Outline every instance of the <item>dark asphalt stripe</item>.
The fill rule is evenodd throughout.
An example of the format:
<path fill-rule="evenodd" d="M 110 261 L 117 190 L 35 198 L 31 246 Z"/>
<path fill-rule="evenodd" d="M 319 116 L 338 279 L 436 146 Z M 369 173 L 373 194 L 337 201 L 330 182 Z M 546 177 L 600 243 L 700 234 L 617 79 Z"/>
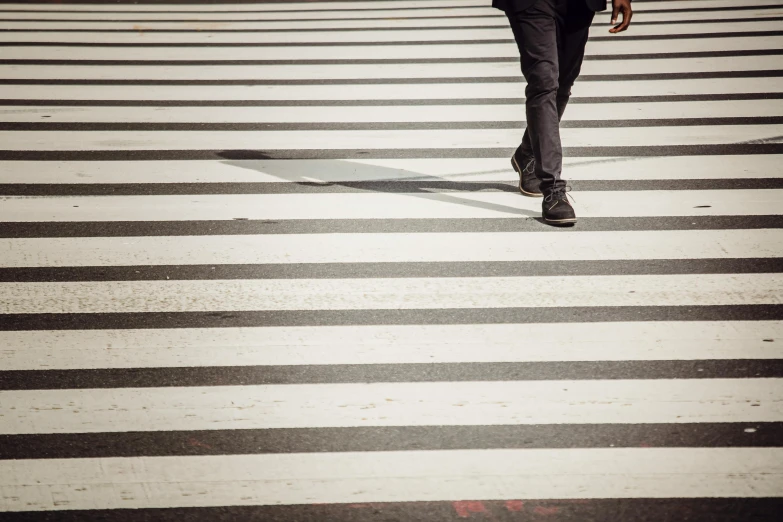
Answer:
<path fill-rule="evenodd" d="M 544 261 L 427 262 L 306 263 L 276 264 L 242 264 L 127 266 L 43 267 L 0 268 L 0 282 L 54 282 L 127 281 L 295 279 L 403 278 L 452 277 L 502 277 L 611 275 L 615 274 L 634 275 L 773 273 L 783 272 L 783 261 L 779 258 L 732 258 L 726 259 L 617 260 L 584 261 L 559 260 L 555 263 Z"/>
<path fill-rule="evenodd" d="M 783 305 L 768 304 L 762 305 L 689 306 L 564 307 L 512 308 L 331 310 L 182 312 L 116 313 L 12 314 L 0 314 L 0 331 L 47 330 L 140 329 L 292 326 L 408 325 L 435 324 L 505 324 L 652 321 L 752 321 L 779 320 L 783 315 Z"/>
<path fill-rule="evenodd" d="M 579 218 L 577 226 L 570 228 L 552 227 L 541 222 L 540 218 L 413 219 L 394 219 L 390 220 L 370 219 L 298 220 L 165 221 L 97 222 L 0 222 L 0 237 L 5 238 L 179 236 L 279 234 L 375 233 L 474 232 L 502 232 L 535 231 L 539 232 L 582 231 L 682 230 L 703 230 L 783 228 L 783 216 L 779 215 L 763 216 L 683 216 L 677 217 Z"/>
<path fill-rule="evenodd" d="M 410 181 L 400 180 L 372 181 L 349 181 L 318 183 L 304 182 L 224 183 L 138 183 L 116 184 L 0 184 L 0 196 L 120 196 L 248 194 L 340 193 L 364 193 L 369 192 L 396 193 L 479 192 L 518 192 L 516 181 L 438 181 L 414 179 Z M 574 180 L 569 182 L 574 191 L 696 190 L 783 189 L 783 178 L 734 178 L 730 179 L 675 179 L 623 180 Z"/>
<path fill-rule="evenodd" d="M 35 4 L 42 5 L 48 4 L 67 5 L 88 5 L 97 4 L 102 5 L 113 4 L 122 5 L 126 4 L 137 5 L 157 5 L 164 4 L 177 5 L 181 4 L 190 5 L 220 5 L 227 2 L 224 0 L 38 0 Z M 231 0 L 230 4 L 284 4 L 291 3 L 291 0 Z M 363 3 L 371 2 L 395 4 L 395 0 L 340 0 L 341 4 L 350 2 Z M 21 3 L 17 0 L 0 0 L 0 5 L 11 4 L 17 5 Z M 314 3 L 325 2 L 330 3 L 336 0 L 302 0 L 305 2 Z M 641 3 L 655 0 L 635 0 L 635 2 Z M 60 12 L 56 10 L 52 12 Z"/>
<path fill-rule="evenodd" d="M 149 33 L 278 33 L 283 32 L 287 33 L 332 32 L 395 31 L 411 31 L 424 30 L 429 31 L 491 29 L 509 29 L 507 22 L 502 24 L 478 26 L 473 25 L 461 26 L 451 26 L 391 27 L 307 28 L 288 29 L 221 29 L 211 28 L 207 30 L 191 29 L 159 29 L 144 27 L 143 32 Z M 766 17 L 762 18 L 743 18 L 657 21 L 633 20 L 633 26 L 648 25 L 677 25 L 688 24 L 693 25 L 735 23 L 749 23 L 783 21 L 783 17 Z M 139 29 L 60 29 L 56 28 L 48 29 L 16 29 L 0 28 L 0 33 L 28 33 L 32 32 L 41 33 L 139 33 Z M 595 22 L 593 27 L 600 29 L 603 25 Z"/>
<path fill-rule="evenodd" d="M 0 459 L 118 458 L 129 457 L 185 456 L 254 454 L 386 451 L 511 449 L 618 448 L 657 447 L 779 447 L 783 442 L 783 422 L 711 423 L 672 424 L 564 424 L 542 425 L 367 427 L 333 428 L 255 429 L 59 434 L 0 435 Z"/>
<path fill-rule="evenodd" d="M 423 122 L 361 122 L 275 123 L 259 123 L 237 122 L 225 123 L 179 122 L 175 123 L 163 122 L 39 122 L 0 122 L 0 131 L 29 131 L 33 132 L 52 131 L 244 131 L 319 131 L 434 130 L 499 129 L 520 129 L 525 127 L 525 122 L 517 121 L 483 121 Z M 674 127 L 730 125 L 774 125 L 783 124 L 783 116 L 762 116 L 755 117 L 678 118 L 660 119 L 612 120 L 568 120 L 561 122 L 560 128 L 620 128 L 643 127 Z"/>
<path fill-rule="evenodd" d="M 228 521 L 262 522 L 311 521 L 325 522 L 462 521 L 470 518 L 502 522 L 555 520 L 562 522 L 606 521 L 610 520 L 646 522 L 680 521 L 699 522 L 735 522 L 739 521 L 778 522 L 783 508 L 783 499 L 776 498 L 622 499 L 525 500 L 507 500 L 374 503 L 287 505 L 271 506 L 249 506 L 124 509 L 109 510 L 13 512 L 4 514 L 4 522 L 183 522 L 205 522 Z"/>
<path fill-rule="evenodd" d="M 226 0 L 38 0 L 35 4 L 42 5 L 48 4 L 67 5 L 82 4 L 86 5 L 97 4 L 103 5 L 110 4 L 155 5 L 166 4 L 177 5 L 181 4 L 192 5 L 222 5 Z M 286 4 L 291 2 L 291 0 L 232 0 L 231 4 Z M 341 0 L 341 3 L 354 2 L 358 2 L 366 3 L 370 1 L 374 3 L 384 3 L 394 4 L 396 0 Z M 17 0 L 0 0 L 0 5 L 10 4 L 17 5 L 21 2 Z M 323 2 L 330 3 L 336 0 L 303 0 L 306 2 L 316 3 Z M 638 4 L 643 4 L 647 2 L 658 2 L 661 0 L 633 0 Z"/>
<path fill-rule="evenodd" d="M 39 5 L 51 4 L 62 5 L 88 5 L 97 4 L 101 5 L 114 4 L 122 5 L 126 4 L 137 5 L 155 5 L 166 4 L 177 5 L 181 4 L 190 5 L 220 5 L 227 2 L 224 0 L 37 0 L 35 3 Z M 231 0 L 230 4 L 286 4 L 291 2 L 291 0 Z M 340 0 L 341 3 L 354 2 L 362 2 L 385 3 L 394 4 L 396 0 Z M 0 0 L 0 5 L 11 4 L 18 5 L 20 0 Z M 333 2 L 336 0 L 303 0 L 306 2 L 312 3 L 325 2 Z M 654 0 L 634 0 L 640 3 Z"/>
<path fill-rule="evenodd" d="M 250 20 L 246 18 L 224 19 L 211 19 L 206 17 L 173 19 L 114 19 L 110 18 L 100 19 L 83 19 L 69 18 L 65 19 L 49 18 L 1 18 L 0 22 L 6 23 L 23 22 L 29 23 L 38 22 L 93 23 L 105 23 L 109 22 L 128 23 L 238 23 L 254 22 L 273 23 L 308 22 L 324 22 L 339 21 L 356 22 L 388 20 L 388 16 L 381 17 L 364 17 L 358 18 L 354 17 L 342 18 L 335 17 L 304 20 L 300 18 L 278 19 L 258 19 Z M 409 20 L 427 20 L 491 18 L 504 21 L 505 17 L 501 14 L 472 14 L 470 15 L 415 16 L 403 17 L 395 16 L 394 19 Z"/>
<path fill-rule="evenodd" d="M 315 13 L 328 12 L 351 13 L 364 13 L 378 11 L 408 11 L 441 9 L 448 10 L 442 6 L 412 6 L 408 7 L 373 7 L 369 9 L 317 9 L 307 10 L 285 9 L 261 10 L 205 10 L 201 11 L 195 10 L 157 10 L 153 11 L 135 10 L 112 10 L 108 11 L 94 10 L 59 10 L 43 11 L 54 14 L 67 13 L 100 14 L 106 15 L 117 14 L 248 14 L 289 13 Z M 41 13 L 43 10 L 0 10 L 0 13 Z M 489 9 L 488 5 L 461 5 L 454 7 L 461 9 Z"/>
<path fill-rule="evenodd" d="M 462 99 L 433 99 L 327 100 L 153 100 L 73 100 L 19 99 L 0 99 L 0 106 L 56 106 L 83 107 L 88 106 L 105 107 L 109 106 L 116 107 L 138 106 L 149 107 L 202 107 L 206 106 L 243 107 L 296 106 L 411 106 L 434 105 L 472 105 L 525 104 L 525 98 L 464 98 Z M 613 103 L 683 102 L 692 101 L 719 101 L 783 99 L 783 92 L 770 92 L 766 93 L 740 93 L 643 96 L 571 97 L 569 104 Z"/>
<path fill-rule="evenodd" d="M 18 160 L 31 161 L 98 161 L 203 160 L 322 159 L 347 160 L 352 159 L 414 159 L 437 158 L 493 158 L 509 156 L 515 151 L 509 148 L 464 148 L 460 149 L 322 149 L 232 150 L 77 150 L 62 151 L 32 150 L 0 150 L 0 161 Z M 781 136 L 774 136 L 754 143 L 696 145 L 564 147 L 565 156 L 588 157 L 632 157 L 671 156 L 783 154 L 783 143 L 775 143 Z"/>
<path fill-rule="evenodd" d="M 519 63 L 519 57 L 479 57 L 477 58 L 434 58 L 354 59 L 322 59 L 300 60 L 72 60 L 50 59 L 1 59 L 0 65 L 20 65 L 113 66 L 207 66 L 246 65 L 354 65 L 358 64 L 377 65 L 449 63 Z M 740 50 L 627 54 L 588 55 L 584 60 L 608 60 L 615 61 L 645 59 L 704 58 L 754 56 L 775 56 L 783 54 L 783 49 L 759 49 L 757 50 Z"/>
<path fill-rule="evenodd" d="M 271 13 L 319 13 L 326 12 L 349 13 L 365 13 L 377 11 L 395 11 L 442 10 L 447 11 L 453 9 L 478 9 L 487 10 L 491 6 L 483 5 L 460 5 L 451 8 L 440 6 L 374 7 L 367 9 L 346 9 L 328 8 L 304 10 L 294 9 L 248 10 L 201 10 L 157 10 L 153 11 L 137 10 L 49 10 L 0 10 L 0 13 L 38 13 L 45 12 L 53 14 L 67 13 L 100 14 L 106 15 L 117 14 L 256 14 L 261 15 Z M 262 4 L 267 2 L 258 2 Z M 305 0 L 311 2 L 313 0 Z"/>
<path fill-rule="evenodd" d="M 209 80 L 127 79 L 104 80 L 100 79 L 0 79 L 0 85 L 69 85 L 152 86 L 242 86 L 269 85 L 310 85 L 314 86 L 333 85 L 415 84 L 455 84 L 478 83 L 522 83 L 521 77 L 511 76 L 491 77 L 371 78 L 331 79 L 301 79 L 297 80 L 275 79 L 266 80 L 256 79 Z M 715 71 L 668 73 L 648 73 L 601 75 L 581 75 L 578 82 L 603 81 L 650 81 L 739 78 L 760 78 L 783 77 L 783 70 L 749 70 L 745 71 Z"/>
<path fill-rule="evenodd" d="M 624 361 L 508 362 L 490 363 L 392 364 L 253 366 L 190 367 L 7 371 L 0 371 L 0 390 L 41 390 L 235 386 L 303 384 L 444 382 L 509 381 L 709 379 L 783 378 L 783 359 L 763 360 Z"/>
<path fill-rule="evenodd" d="M 207 47 L 211 48 L 256 47 L 260 48 L 323 47 L 358 47 L 416 46 L 437 45 L 479 45 L 512 44 L 516 42 L 512 39 L 504 38 L 502 39 L 457 40 L 385 41 L 327 42 L 162 42 L 158 43 L 150 42 L 80 42 L 66 41 L 62 42 L 44 41 L 24 41 L 18 42 L 0 41 L 0 48 L 7 47 L 83 47 L 116 48 L 196 48 Z M 678 40 L 689 39 L 758 37 L 769 37 L 783 35 L 783 31 L 744 31 L 742 32 L 725 32 L 658 35 L 633 35 L 623 36 L 622 40 L 641 41 Z M 588 39 L 592 41 L 616 41 L 617 37 L 609 36 L 595 36 Z"/>
<path fill-rule="evenodd" d="M 68 5 L 80 4 L 88 5 L 97 4 L 101 5 L 114 4 L 122 5 L 128 3 L 134 5 L 155 5 L 166 4 L 177 5 L 181 4 L 192 5 L 220 5 L 226 3 L 225 0 L 119 0 L 38 0 L 36 4 L 43 5 L 47 4 Z M 283 4 L 290 3 L 292 0 L 232 0 L 231 4 Z M 366 2 L 370 1 L 380 3 L 387 2 L 394 5 L 395 0 L 340 0 L 341 3 L 354 2 Z M 0 5 L 11 4 L 18 5 L 20 0 L 0 0 Z M 314 3 L 323 2 L 333 2 L 336 0 L 303 0 L 306 2 Z M 654 0 L 634 0 L 640 3 Z"/>

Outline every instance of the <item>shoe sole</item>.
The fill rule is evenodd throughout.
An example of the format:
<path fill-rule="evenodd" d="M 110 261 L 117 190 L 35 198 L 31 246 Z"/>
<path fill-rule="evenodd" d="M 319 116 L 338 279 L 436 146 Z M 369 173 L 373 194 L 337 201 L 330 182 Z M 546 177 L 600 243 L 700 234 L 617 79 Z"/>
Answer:
<path fill-rule="evenodd" d="M 577 220 L 576 218 L 570 218 L 558 220 L 546 219 L 548 218 L 542 217 L 543 221 L 546 223 L 554 224 L 558 225 L 565 224 L 574 224 L 578 221 Z"/>
<path fill-rule="evenodd" d="M 543 193 L 533 193 L 525 191 L 522 187 L 522 176 L 521 171 L 514 156 L 511 157 L 512 168 L 518 173 L 520 179 L 518 187 L 519 191 L 524 195 L 530 197 L 543 197 Z"/>

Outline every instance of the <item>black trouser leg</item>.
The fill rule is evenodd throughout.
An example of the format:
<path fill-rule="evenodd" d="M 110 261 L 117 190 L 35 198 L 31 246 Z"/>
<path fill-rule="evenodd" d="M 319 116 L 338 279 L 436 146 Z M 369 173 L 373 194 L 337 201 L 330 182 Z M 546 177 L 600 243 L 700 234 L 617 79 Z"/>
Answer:
<path fill-rule="evenodd" d="M 525 130 L 521 144 L 518 148 L 518 152 L 525 156 L 534 156 L 529 132 L 529 126 Z M 558 95 L 556 99 L 556 105 L 558 116 L 558 121 L 561 121 L 570 96 L 570 90 L 566 95 L 562 97 Z"/>
<path fill-rule="evenodd" d="M 519 150 L 522 154 L 536 157 L 536 175 L 541 181 L 542 192 L 565 183 L 560 178 L 562 167 L 562 151 L 559 130 L 559 122 L 563 115 L 571 93 L 571 88 L 580 71 L 590 26 L 594 13 L 587 8 L 582 0 L 539 0 L 529 8 L 519 13 L 507 13 L 519 49 L 523 74 L 527 82 L 526 95 L 526 109 L 527 127 Z"/>

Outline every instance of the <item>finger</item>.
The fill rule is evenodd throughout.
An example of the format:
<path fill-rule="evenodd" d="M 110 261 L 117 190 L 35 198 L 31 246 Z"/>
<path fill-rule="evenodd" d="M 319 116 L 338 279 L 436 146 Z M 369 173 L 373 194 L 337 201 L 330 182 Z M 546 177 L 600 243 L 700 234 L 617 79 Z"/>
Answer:
<path fill-rule="evenodd" d="M 619 13 L 619 9 L 617 6 L 613 6 L 612 14 L 611 15 L 611 19 L 610 23 L 613 25 L 616 24 Z"/>
<path fill-rule="evenodd" d="M 625 31 L 628 27 L 631 21 L 632 13 L 630 9 L 623 7 L 622 10 L 622 22 L 611 29 L 609 32 L 614 34 Z"/>
<path fill-rule="evenodd" d="M 632 15 L 631 9 L 626 7 L 622 12 L 623 18 L 622 22 L 618 28 L 618 32 L 625 31 L 629 26 L 631 21 Z"/>

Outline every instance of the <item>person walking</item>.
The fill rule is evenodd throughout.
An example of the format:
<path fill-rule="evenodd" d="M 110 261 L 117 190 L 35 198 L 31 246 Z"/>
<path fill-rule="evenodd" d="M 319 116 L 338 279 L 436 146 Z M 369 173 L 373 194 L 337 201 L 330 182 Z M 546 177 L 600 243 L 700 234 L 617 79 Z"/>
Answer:
<path fill-rule="evenodd" d="M 571 93 L 571 87 L 579 74 L 591 24 L 595 13 L 607 9 L 606 0 L 493 0 L 492 6 L 504 11 L 509 21 L 520 55 L 522 73 L 526 81 L 526 116 L 527 126 L 521 143 L 511 158 L 512 167 L 520 176 L 519 189 L 524 196 L 543 197 L 542 216 L 544 221 L 551 224 L 562 225 L 577 223 L 575 213 L 567 197 L 568 186 L 561 177 L 562 153 L 559 124 Z M 631 0 L 612 0 L 611 33 L 618 33 L 627 30 L 632 17 Z M 623 20 L 617 24 L 620 14 Z"/>

